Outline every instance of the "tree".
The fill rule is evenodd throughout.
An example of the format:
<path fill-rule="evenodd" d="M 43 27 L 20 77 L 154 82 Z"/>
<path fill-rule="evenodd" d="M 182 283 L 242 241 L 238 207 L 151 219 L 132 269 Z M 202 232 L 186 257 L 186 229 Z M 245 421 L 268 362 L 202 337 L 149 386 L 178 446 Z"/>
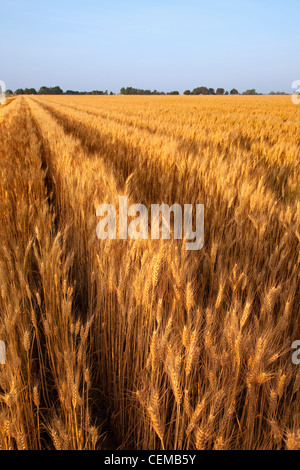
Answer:
<path fill-rule="evenodd" d="M 50 94 L 50 91 L 48 87 L 44 86 L 43 86 L 39 89 L 38 94 Z"/>
<path fill-rule="evenodd" d="M 191 91 L 189 90 L 185 90 L 183 94 L 186 95 L 191 95 Z"/>
<path fill-rule="evenodd" d="M 237 89 L 233 88 L 230 92 L 230 95 L 238 95 L 239 93 Z"/>
<path fill-rule="evenodd" d="M 15 93 L 17 95 L 23 95 L 24 94 L 24 90 L 21 88 L 20 88 L 16 90 Z"/>
<path fill-rule="evenodd" d="M 179 93 L 176 89 L 176 91 L 172 91 L 167 94 L 171 95 L 179 95 Z"/>
<path fill-rule="evenodd" d="M 54 86 L 56 87 L 50 88 L 51 94 L 59 95 L 63 94 L 63 90 L 58 86 Z"/>
<path fill-rule="evenodd" d="M 257 95 L 257 93 L 255 89 L 251 89 L 247 90 L 244 92 L 243 91 L 243 95 Z"/>
<path fill-rule="evenodd" d="M 5 93 L 7 94 L 5 95 L 12 95 L 13 93 L 13 91 L 9 89 L 7 89 Z"/>
<path fill-rule="evenodd" d="M 209 88 L 208 90 L 208 94 L 211 95 L 215 95 L 215 90 L 213 88 Z"/>
<path fill-rule="evenodd" d="M 225 90 L 222 88 L 217 88 L 216 93 L 218 95 L 224 95 Z"/>
<path fill-rule="evenodd" d="M 51 88 L 44 86 L 42 86 L 39 90 L 38 94 L 47 95 L 61 95 L 63 94 L 63 90 L 58 86 L 56 86 Z"/>
<path fill-rule="evenodd" d="M 166 93 L 162 92 L 158 92 L 157 90 L 152 91 L 148 89 L 144 90 L 145 89 L 138 89 L 131 87 L 126 87 L 128 88 L 123 87 L 120 89 L 120 93 L 123 95 L 162 95 Z M 179 94 L 179 92 L 170 92 L 173 94 Z"/>
<path fill-rule="evenodd" d="M 35 95 L 37 94 L 36 90 L 33 88 L 25 88 L 24 93 L 24 94 Z"/>
<path fill-rule="evenodd" d="M 202 86 L 200 87 L 196 87 L 192 92 L 193 95 L 208 95 L 209 93 L 209 91 L 207 87 Z"/>
<path fill-rule="evenodd" d="M 276 92 L 272 91 L 268 94 L 271 95 L 286 95 L 287 93 L 286 92 L 282 92 L 278 91 Z"/>

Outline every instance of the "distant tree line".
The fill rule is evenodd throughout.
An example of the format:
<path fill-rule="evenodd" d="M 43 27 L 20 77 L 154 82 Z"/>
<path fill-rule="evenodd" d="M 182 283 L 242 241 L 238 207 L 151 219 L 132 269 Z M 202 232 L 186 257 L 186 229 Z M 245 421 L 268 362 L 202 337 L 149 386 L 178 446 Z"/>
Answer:
<path fill-rule="evenodd" d="M 276 92 L 272 91 L 268 94 L 271 95 L 287 95 L 287 93 L 278 91 Z"/>
<path fill-rule="evenodd" d="M 62 94 L 71 95 L 109 95 L 107 94 L 113 95 L 113 92 L 108 93 L 108 90 L 104 91 L 96 90 L 88 92 L 84 91 L 82 92 L 78 91 L 68 90 L 65 92 L 58 86 L 52 87 L 42 86 L 38 91 L 33 88 L 26 88 L 24 89 L 20 88 L 14 91 L 10 90 L 6 90 L 6 94 L 27 95 L 64 95 Z"/>
<path fill-rule="evenodd" d="M 230 92 L 225 90 L 224 88 L 217 88 L 216 90 L 213 88 L 208 88 L 204 86 L 200 86 L 195 88 L 191 91 L 192 90 L 185 90 L 183 94 L 186 95 L 238 95 L 239 93 L 237 89 L 233 88 Z M 123 87 L 119 92 L 123 95 L 177 95 L 181 94 L 177 91 L 173 91 L 165 93 L 166 92 L 159 92 L 156 90 L 152 91 L 148 90 L 139 89 L 131 87 L 126 87 L 128 88 Z M 251 90 L 247 90 L 242 94 L 249 95 L 254 95 L 258 94 L 255 89 Z"/>
<path fill-rule="evenodd" d="M 200 86 L 195 88 L 191 91 L 192 90 L 185 90 L 183 94 L 186 95 L 240 95 L 239 91 L 235 88 L 231 89 L 230 92 L 225 90 L 225 89 L 220 87 L 215 90 L 214 88 L 209 88 L 204 86 Z M 166 92 L 159 92 L 156 90 L 152 91 L 148 90 L 139 89 L 131 87 L 126 87 L 128 88 L 123 87 L 119 92 L 123 95 L 177 95 L 181 94 L 177 91 L 173 91 L 165 93 Z M 245 95 L 262 95 L 262 93 L 257 93 L 255 89 L 249 89 L 240 94 Z M 288 93 L 280 92 L 270 92 L 269 95 L 285 95 Z"/>
<path fill-rule="evenodd" d="M 70 90 L 68 90 L 64 93 L 67 95 L 109 95 L 107 94 L 113 95 L 113 93 L 112 92 L 108 93 L 108 90 L 104 91 L 99 90 L 95 90 L 90 92 L 82 92 Z"/>
<path fill-rule="evenodd" d="M 42 86 L 38 91 L 33 88 L 18 89 L 14 92 L 11 90 L 6 90 L 7 95 L 15 94 L 18 95 L 109 95 L 114 95 L 114 93 L 107 90 L 103 91 L 99 90 L 89 91 L 78 91 L 68 90 L 65 92 L 58 86 L 52 87 Z M 185 90 L 183 94 L 186 95 L 240 95 L 239 91 L 235 88 L 231 89 L 230 92 L 225 90 L 224 88 L 208 88 L 204 86 L 200 86 L 190 90 Z M 168 92 L 154 90 L 142 89 L 130 87 L 122 87 L 120 91 L 120 95 L 177 95 L 181 94 L 177 90 Z M 262 95 L 262 93 L 257 93 L 255 89 L 249 89 L 240 94 L 245 95 Z M 288 93 L 276 91 L 278 92 L 271 91 L 268 95 L 286 95 Z"/>
<path fill-rule="evenodd" d="M 123 95 L 177 95 L 181 94 L 177 90 L 169 92 L 160 92 L 156 90 L 153 91 L 146 89 L 147 90 L 130 87 L 126 87 L 128 88 L 123 87 L 119 92 Z M 219 95 L 226 94 L 230 94 L 223 89 L 224 88 L 219 88 L 215 91 L 213 88 L 209 88 L 202 86 L 203 87 L 198 87 L 193 90 L 194 91 L 186 90 L 183 95 L 213 95 L 217 94 Z M 231 94 L 238 94 L 238 90 L 232 89 Z"/>
<path fill-rule="evenodd" d="M 212 88 L 208 88 L 204 86 L 200 86 L 202 87 L 197 87 L 192 90 L 193 91 L 187 90 L 183 93 L 186 95 L 236 95 L 240 95 L 239 91 L 235 88 L 231 89 L 231 92 L 227 91 L 226 92 L 224 88 L 217 88 L 216 90 Z M 241 94 L 245 95 L 256 95 L 258 94 L 255 89 L 250 89 L 252 90 L 247 90 Z"/>
<path fill-rule="evenodd" d="M 208 88 L 204 86 L 200 86 L 195 88 L 191 91 L 192 90 L 186 90 L 184 91 L 184 95 L 214 95 L 219 94 L 217 95 L 229 94 L 222 88 L 218 88 L 216 91 L 212 88 Z"/>
<path fill-rule="evenodd" d="M 153 91 L 146 89 L 147 90 L 130 87 L 124 88 L 126 87 L 122 87 L 120 91 L 121 94 L 124 95 L 163 95 L 167 94 L 164 92 L 160 92 L 156 90 Z M 179 94 L 179 92 L 176 92 L 176 94 Z"/>

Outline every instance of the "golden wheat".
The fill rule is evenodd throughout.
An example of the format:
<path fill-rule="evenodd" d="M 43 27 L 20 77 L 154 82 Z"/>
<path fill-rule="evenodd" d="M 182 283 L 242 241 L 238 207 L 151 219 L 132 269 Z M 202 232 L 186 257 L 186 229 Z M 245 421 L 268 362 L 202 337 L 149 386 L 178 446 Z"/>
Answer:
<path fill-rule="evenodd" d="M 299 291 L 300 237 L 300 145 L 298 133 L 299 111 L 286 97 L 46 97 L 19 97 L 0 111 L 1 167 L 0 204 L 2 224 L 0 228 L 0 338 L 7 343 L 7 364 L 0 369 L 0 448 L 5 449 L 94 449 L 108 446 L 97 428 L 106 417 L 117 448 L 155 449 L 299 449 L 300 409 L 299 372 L 291 360 L 291 343 L 300 338 Z M 205 204 L 205 244 L 200 252 L 186 252 L 184 240 L 98 240 L 96 234 L 96 208 L 102 203 L 118 204 L 119 195 L 126 195 L 131 203 Z"/>

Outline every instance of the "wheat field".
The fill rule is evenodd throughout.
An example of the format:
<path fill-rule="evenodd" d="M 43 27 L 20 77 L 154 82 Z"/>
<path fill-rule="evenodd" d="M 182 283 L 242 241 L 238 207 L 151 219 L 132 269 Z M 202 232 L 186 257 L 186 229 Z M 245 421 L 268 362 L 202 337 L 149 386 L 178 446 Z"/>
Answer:
<path fill-rule="evenodd" d="M 17 97 L 0 110 L 0 238 L 0 339 L 6 343 L 6 364 L 0 366 L 0 449 L 145 449 L 149 450 L 300 449 L 300 367 L 292 363 L 292 342 L 300 339 L 300 108 L 292 104 L 290 97 L 248 96 L 197 97 L 63 96 Z M 99 240 L 96 235 L 98 204 L 108 203 L 117 206 L 119 195 L 126 195 L 131 204 L 205 204 L 205 242 L 200 251 L 185 251 L 185 240 Z"/>

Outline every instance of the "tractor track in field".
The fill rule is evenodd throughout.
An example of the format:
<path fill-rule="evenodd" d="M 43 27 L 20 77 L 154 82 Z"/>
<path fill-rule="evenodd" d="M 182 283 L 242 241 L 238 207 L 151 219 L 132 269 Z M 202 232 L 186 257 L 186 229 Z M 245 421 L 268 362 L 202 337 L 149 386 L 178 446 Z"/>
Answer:
<path fill-rule="evenodd" d="M 158 161 L 153 162 L 151 158 L 140 147 L 134 148 L 122 141 L 111 136 L 101 135 L 98 131 L 72 119 L 49 106 L 37 101 L 35 102 L 51 115 L 64 130 L 66 134 L 74 136 L 80 140 L 82 147 L 89 155 L 94 156 L 96 155 L 103 159 L 106 165 L 110 165 L 120 189 L 124 187 L 129 176 L 134 175 L 134 184 L 130 187 L 135 198 L 147 205 L 147 203 L 162 202 L 163 189 L 166 183 L 171 181 L 173 198 L 177 199 L 175 194 L 179 184 L 184 182 L 178 180 L 176 163 L 170 166 L 170 170 L 166 176 L 164 181 L 160 182 L 160 177 L 163 178 L 164 174 L 163 164 Z M 140 166 L 137 172 L 134 157 L 139 155 L 140 159 Z M 147 177 L 147 184 L 141 181 L 138 175 L 139 171 L 142 175 Z M 126 157 L 126 163 L 124 166 L 124 160 L 119 156 Z M 150 178 L 153 172 L 157 177 Z"/>
<path fill-rule="evenodd" d="M 43 103 L 36 101 L 41 107 L 51 115 L 64 130 L 68 134 L 74 136 L 80 140 L 83 149 L 92 156 L 98 155 L 107 165 L 109 165 L 114 174 L 120 190 L 123 189 L 127 179 L 131 175 L 133 175 L 130 185 L 131 194 L 135 200 L 147 205 L 154 203 L 163 203 L 172 204 L 176 201 L 180 201 L 180 195 L 178 191 L 185 181 L 178 178 L 176 163 L 169 167 L 168 172 L 159 160 L 153 161 L 146 151 L 138 147 L 133 148 L 131 145 L 117 139 L 110 135 L 102 135 L 99 131 L 84 124 Z M 193 174 L 189 176 L 189 181 L 191 189 L 189 204 L 196 197 L 192 188 L 202 188 L 202 174 L 195 169 Z M 279 198 L 278 189 L 278 175 L 273 168 L 267 172 L 267 178 L 265 183 Z M 262 167 L 269 170 L 269 165 L 264 162 L 260 162 L 251 174 L 252 179 L 257 171 L 258 182 Z M 286 227 L 277 219 L 274 222 L 275 229 L 284 232 Z M 286 199 L 295 198 L 295 194 L 291 193 L 287 190 L 285 198 L 279 199 L 279 203 L 284 203 Z M 171 187 L 169 194 L 171 195 L 168 200 L 164 200 L 164 188 L 168 186 Z M 280 177 L 284 181 L 287 177 L 287 173 L 288 169 L 284 168 Z M 138 157 L 140 162 L 138 169 L 134 157 Z M 124 159 L 118 157 L 120 156 L 125 157 L 126 165 L 122 164 Z M 139 178 L 140 173 L 144 178 Z M 221 197 L 221 195 L 216 195 L 216 197 Z"/>
<path fill-rule="evenodd" d="M 51 113 L 54 118 L 63 126 L 66 133 L 76 135 L 81 141 L 83 147 L 91 154 L 99 152 L 110 155 L 113 154 L 114 150 L 119 149 L 121 154 L 128 155 L 126 171 L 118 165 L 118 158 L 114 158 L 113 164 L 116 170 L 116 177 L 120 179 L 120 172 L 124 174 L 121 186 L 125 182 L 129 175 L 135 171 L 136 167 L 130 164 L 130 155 L 134 152 L 144 155 L 145 169 L 141 169 L 147 174 L 149 162 L 151 158 L 147 156 L 144 149 L 140 148 L 132 148 L 122 141 L 114 139 L 108 135 L 102 136 L 97 130 L 93 130 L 95 139 L 89 137 L 90 128 L 81 123 L 76 126 L 75 121 L 47 104 L 38 102 L 44 109 Z M 255 155 L 249 154 L 252 161 L 252 168 L 250 173 L 251 179 L 255 178 L 258 185 L 262 174 L 266 174 L 264 183 L 272 192 L 278 200 L 279 203 L 295 203 L 297 199 L 298 190 L 290 187 L 287 183 L 289 174 L 296 170 L 293 163 L 284 163 L 279 172 L 277 167 L 270 164 L 262 153 L 256 150 Z M 228 148 L 224 147 L 224 143 L 216 143 L 211 139 L 207 137 L 205 141 L 198 142 L 178 136 L 172 136 L 177 143 L 178 152 L 185 155 L 185 152 L 196 159 L 200 156 L 202 152 L 208 149 L 212 152 L 216 152 L 220 155 L 220 159 L 226 159 L 231 145 L 235 148 L 247 152 L 251 152 L 251 147 L 258 141 L 242 134 L 235 138 L 228 144 Z M 156 131 L 147 125 L 137 124 L 118 118 L 111 117 L 99 112 L 91 111 L 87 109 L 79 109 L 74 106 L 67 104 L 63 104 L 64 107 L 84 113 L 88 116 L 99 117 L 105 120 L 134 129 L 138 129 L 153 135 L 157 135 L 161 137 L 170 137 L 166 131 Z M 170 168 L 169 175 L 174 179 L 174 192 L 182 181 L 176 181 L 176 162 L 174 168 Z M 165 169 L 156 160 L 157 171 L 159 175 L 164 174 Z M 165 184 L 164 182 L 157 192 L 160 193 Z M 270 148 L 272 147 L 269 141 L 265 143 Z M 201 181 L 197 180 L 194 185 L 199 185 Z M 143 188 L 140 188 L 139 194 L 143 194 Z M 159 184 L 159 180 L 155 179 L 155 185 Z M 149 197 L 153 200 L 154 193 Z M 52 101 L 51 105 L 57 104 Z M 149 183 L 153 188 L 154 184 Z M 194 178 L 197 179 L 197 173 Z M 150 168 L 149 174 L 152 173 Z"/>

